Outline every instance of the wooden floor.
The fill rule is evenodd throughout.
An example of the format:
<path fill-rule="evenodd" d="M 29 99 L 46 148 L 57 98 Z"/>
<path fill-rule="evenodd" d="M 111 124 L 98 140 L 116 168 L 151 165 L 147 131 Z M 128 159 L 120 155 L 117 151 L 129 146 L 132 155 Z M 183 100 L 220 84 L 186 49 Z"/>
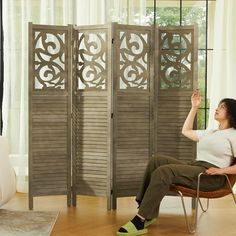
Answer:
<path fill-rule="evenodd" d="M 56 196 L 54 197 L 40 197 L 34 198 L 34 210 L 53 211 L 59 211 L 60 213 L 51 235 L 55 236 L 110 236 L 115 235 L 118 228 L 125 223 L 136 214 L 137 210 L 134 198 L 118 198 L 118 209 L 115 211 L 106 211 L 106 198 L 98 197 L 79 196 L 77 200 L 78 205 L 74 209 L 73 207 L 69 208 L 66 205 L 66 198 L 63 196 Z M 236 236 L 236 206 L 235 206 L 231 196 L 227 196 L 227 197 L 215 200 L 211 200 L 209 209 L 207 213 L 199 214 L 198 232 L 194 235 L 203 236 Z M 149 227 L 149 231 L 146 236 L 164 236 L 174 235 L 176 236 L 189 235 L 186 230 L 186 226 L 180 199 L 177 197 L 169 196 L 164 199 L 162 203 L 159 218 L 156 224 Z M 18 193 L 8 204 L 4 205 L 3 209 L 16 210 L 28 210 L 28 202 L 27 195 Z M 188 207 L 190 210 L 190 199 L 187 199 Z"/>

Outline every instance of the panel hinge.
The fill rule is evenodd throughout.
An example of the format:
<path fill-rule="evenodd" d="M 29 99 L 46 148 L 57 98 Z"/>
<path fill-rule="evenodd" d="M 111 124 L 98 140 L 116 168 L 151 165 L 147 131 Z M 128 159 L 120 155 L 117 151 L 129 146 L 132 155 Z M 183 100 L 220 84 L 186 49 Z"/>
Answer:
<path fill-rule="evenodd" d="M 113 37 L 112 40 L 112 44 L 114 44 L 115 39 Z"/>
<path fill-rule="evenodd" d="M 111 113 L 111 119 L 113 119 L 113 113 Z"/>

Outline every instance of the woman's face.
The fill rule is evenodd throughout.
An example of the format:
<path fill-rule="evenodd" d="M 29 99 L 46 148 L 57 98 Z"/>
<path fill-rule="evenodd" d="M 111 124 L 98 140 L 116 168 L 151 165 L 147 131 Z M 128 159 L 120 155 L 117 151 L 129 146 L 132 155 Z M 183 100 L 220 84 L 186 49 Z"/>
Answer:
<path fill-rule="evenodd" d="M 221 121 L 226 120 L 228 119 L 227 112 L 227 108 L 224 102 L 223 102 L 219 104 L 215 112 L 215 118 L 217 121 Z"/>

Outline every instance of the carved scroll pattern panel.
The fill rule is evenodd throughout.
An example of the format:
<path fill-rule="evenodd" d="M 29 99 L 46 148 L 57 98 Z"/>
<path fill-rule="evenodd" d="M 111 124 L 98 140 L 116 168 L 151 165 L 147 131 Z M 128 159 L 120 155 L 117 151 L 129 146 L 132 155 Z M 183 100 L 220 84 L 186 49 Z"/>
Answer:
<path fill-rule="evenodd" d="M 44 30 L 40 31 L 35 31 L 34 34 L 33 49 L 34 47 L 34 89 L 37 90 L 53 89 L 66 90 L 67 67 L 65 61 L 67 57 L 67 31 L 57 31 Z"/>
<path fill-rule="evenodd" d="M 190 30 L 180 31 L 179 30 L 175 32 L 171 31 L 167 32 L 163 31 L 160 31 L 160 40 L 159 38 L 160 46 L 160 62 L 159 66 L 160 80 L 160 89 L 162 90 L 175 89 L 192 90 L 193 72 L 193 65 L 194 61 L 193 54 L 194 56 L 193 39 L 193 31 Z"/>
<path fill-rule="evenodd" d="M 119 46 L 120 52 L 118 73 L 119 77 L 119 84 L 118 86 L 120 90 L 129 89 L 148 90 L 149 86 L 148 82 L 149 74 L 149 59 L 148 55 L 149 51 L 149 39 L 150 37 L 149 32 L 135 32 L 127 30 L 123 31 L 121 30 L 119 34 Z"/>
<path fill-rule="evenodd" d="M 85 31 L 78 33 L 78 60 L 77 65 L 78 85 L 77 89 L 82 90 L 94 89 L 97 90 L 107 90 L 107 64 L 106 60 L 107 56 L 107 31 L 101 31 L 98 32 L 94 31 Z"/>

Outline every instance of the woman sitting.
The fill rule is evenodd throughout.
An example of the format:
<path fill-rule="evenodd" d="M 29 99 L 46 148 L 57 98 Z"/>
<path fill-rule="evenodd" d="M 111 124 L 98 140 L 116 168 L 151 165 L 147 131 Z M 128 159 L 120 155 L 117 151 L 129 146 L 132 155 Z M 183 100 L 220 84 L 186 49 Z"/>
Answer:
<path fill-rule="evenodd" d="M 127 235 L 131 236 L 147 233 L 147 227 L 156 221 L 159 212 L 159 208 L 161 201 L 168 191 L 171 184 L 177 184 L 187 186 L 196 190 L 198 174 L 202 172 L 207 173 L 203 177 L 200 190 L 205 191 L 215 190 L 223 186 L 225 181 L 225 176 L 221 174 L 236 174 L 236 165 L 232 165 L 236 156 L 236 100 L 228 98 L 221 100 L 215 113 L 215 118 L 219 123 L 219 128 L 215 130 L 193 130 L 194 119 L 201 102 L 201 97 L 199 91 L 197 90 L 193 92 L 191 99 L 192 107 L 184 123 L 182 130 L 182 134 L 194 141 L 198 142 L 197 152 L 197 156 L 196 160 L 189 162 L 182 161 L 166 156 L 159 156 L 150 160 L 147 166 L 144 177 L 136 198 L 139 208 L 137 215 L 130 221 L 118 230 L 117 235 Z"/>

